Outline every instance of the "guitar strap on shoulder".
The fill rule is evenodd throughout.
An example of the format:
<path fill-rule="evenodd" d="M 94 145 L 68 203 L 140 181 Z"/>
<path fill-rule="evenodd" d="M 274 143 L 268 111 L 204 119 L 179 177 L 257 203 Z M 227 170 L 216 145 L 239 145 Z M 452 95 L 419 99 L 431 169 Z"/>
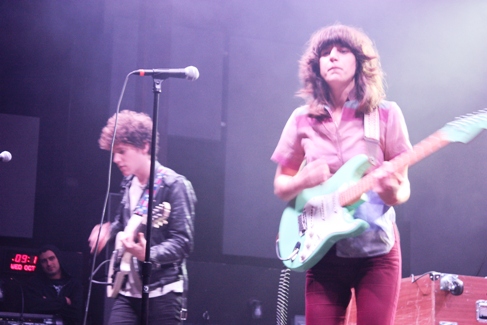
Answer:
<path fill-rule="evenodd" d="M 146 187 L 139 201 L 137 206 L 134 211 L 134 215 L 135 214 L 142 216 L 147 214 L 148 212 L 149 191 L 147 187 Z M 162 185 L 163 178 L 164 174 L 164 168 L 160 165 L 156 172 L 156 175 L 154 181 L 154 189 L 153 187 L 154 193 L 154 197 L 159 189 Z"/>
<path fill-rule="evenodd" d="M 380 151 L 380 124 L 379 109 L 377 108 L 370 112 L 371 113 L 364 114 L 364 139 L 366 143 L 368 152 L 368 158 L 370 163 L 374 166 L 376 166 L 378 162 L 377 157 L 379 157 Z"/>
<path fill-rule="evenodd" d="M 180 317 L 182 321 L 186 320 L 188 315 L 187 304 L 188 283 L 188 276 L 186 266 L 186 261 L 184 260 L 181 266 L 182 271 L 183 283 L 182 304 L 180 313 Z"/>
<path fill-rule="evenodd" d="M 188 281 L 188 277 L 186 265 L 186 260 L 183 260 L 181 267 L 181 276 L 183 281 L 182 304 L 180 312 L 180 319 L 183 321 L 187 319 L 188 312 L 187 309 L 187 303 Z M 165 174 L 163 166 L 159 166 L 156 172 L 154 183 L 154 197 L 159 189 L 162 189 L 161 197 L 164 202 L 167 194 L 168 187 L 164 183 L 164 178 Z M 148 196 L 148 188 L 145 192 L 141 198 L 137 209 L 141 208 L 140 212 L 143 212 L 145 208 L 145 213 L 147 212 Z M 191 210 L 192 214 L 194 214 L 194 210 Z"/>
<path fill-rule="evenodd" d="M 186 264 L 186 259 L 183 261 L 181 266 L 183 283 L 182 301 L 182 305 L 180 313 L 180 317 L 182 321 L 186 320 L 188 315 L 187 304 L 187 297 L 189 286 L 189 282 Z M 190 211 L 190 215 L 193 216 L 195 215 L 194 205 L 196 202 L 196 197 L 193 188 L 191 184 L 188 180 L 184 179 L 184 181 L 188 198 L 191 202 L 189 205 Z M 191 229 L 191 233 L 194 233 L 194 227 L 192 218 L 187 226 Z"/>

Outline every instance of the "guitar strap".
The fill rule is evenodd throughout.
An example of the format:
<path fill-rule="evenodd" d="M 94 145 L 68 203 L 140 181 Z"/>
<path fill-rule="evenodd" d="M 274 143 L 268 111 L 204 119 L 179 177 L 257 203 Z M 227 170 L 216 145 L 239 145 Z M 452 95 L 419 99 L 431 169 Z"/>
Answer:
<path fill-rule="evenodd" d="M 148 184 L 143 191 L 137 205 L 131 215 L 136 215 L 141 216 L 148 215 L 149 190 L 149 189 L 148 190 Z M 164 174 L 164 169 L 162 165 L 158 164 L 155 171 L 156 175 L 154 179 L 154 188 L 153 186 L 154 193 L 153 197 L 154 199 L 158 191 L 162 186 Z M 140 275 L 141 270 L 138 266 L 138 263 L 135 263 L 136 271 Z M 124 288 L 126 281 L 128 281 L 128 277 L 126 275 L 124 282 L 122 285 Z M 126 193 L 128 194 L 128 190 Z M 132 179 L 133 182 L 133 176 Z"/>
<path fill-rule="evenodd" d="M 183 281 L 182 305 L 181 308 L 180 313 L 180 317 L 182 321 L 186 320 L 188 315 L 187 304 L 188 281 L 188 277 L 186 265 L 186 260 L 184 260 L 181 265 Z"/>
<path fill-rule="evenodd" d="M 381 153 L 380 150 L 380 122 L 379 109 L 377 108 L 370 112 L 371 113 L 364 114 L 364 139 L 366 143 L 368 154 L 368 159 L 372 166 L 376 166 L 378 162 L 377 159 Z M 303 161 L 299 169 L 300 170 L 306 166 L 306 160 Z"/>
<path fill-rule="evenodd" d="M 184 260 L 181 265 L 183 284 L 182 303 L 182 307 L 180 313 L 181 320 L 187 320 L 187 300 L 188 282 L 188 278 L 185 260 Z M 141 215 L 147 214 L 148 208 L 149 192 L 147 188 L 139 201 L 138 205 L 134 211 L 135 214 Z M 162 185 L 164 176 L 164 169 L 162 165 L 159 165 L 156 174 L 154 182 L 154 197 L 158 190 L 162 187 L 165 189 L 168 189 Z M 167 193 L 163 193 L 162 197 L 163 201 Z"/>
<path fill-rule="evenodd" d="M 134 210 L 134 214 L 136 214 L 142 216 L 147 214 L 148 210 L 149 191 L 148 188 L 146 188 L 138 203 L 137 207 Z M 157 192 L 161 186 L 164 174 L 164 170 L 163 166 L 159 165 L 156 174 L 154 181 L 154 189 L 153 187 L 154 193 L 154 197 Z"/>
<path fill-rule="evenodd" d="M 182 321 L 186 320 L 188 315 L 187 304 L 187 295 L 189 287 L 189 282 L 186 264 L 186 258 L 182 263 L 181 267 L 182 271 L 183 284 L 182 303 L 182 307 L 180 313 L 180 317 Z M 186 190 L 188 197 L 193 203 L 196 202 L 196 197 L 191 184 L 189 181 L 185 180 Z M 190 204 L 190 215 L 195 216 L 194 204 Z M 193 224 L 192 222 L 187 225 L 191 228 L 191 233 L 194 233 Z"/>
<path fill-rule="evenodd" d="M 364 114 L 364 140 L 365 140 L 368 152 L 368 158 L 371 165 L 376 166 L 378 162 L 377 158 L 380 154 L 380 124 L 379 109 L 377 108 L 370 112 L 371 113 Z"/>

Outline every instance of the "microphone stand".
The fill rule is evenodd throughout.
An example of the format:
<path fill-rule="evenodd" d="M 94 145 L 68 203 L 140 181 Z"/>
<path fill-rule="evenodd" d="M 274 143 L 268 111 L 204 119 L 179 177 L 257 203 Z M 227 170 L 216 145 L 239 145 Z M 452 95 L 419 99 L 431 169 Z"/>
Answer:
<path fill-rule="evenodd" d="M 152 120 L 153 124 L 152 129 L 151 152 L 150 172 L 149 183 L 149 193 L 147 217 L 146 238 L 146 244 L 145 259 L 142 265 L 142 291 L 141 314 L 141 325 L 148 325 L 149 299 L 149 282 L 152 269 L 152 264 L 150 261 L 151 235 L 153 202 L 154 190 L 154 184 L 156 153 L 157 126 L 158 124 L 158 112 L 162 82 L 167 78 L 162 79 L 160 75 L 154 74 L 153 77 L 153 91 L 154 95 L 153 106 L 153 116 Z"/>

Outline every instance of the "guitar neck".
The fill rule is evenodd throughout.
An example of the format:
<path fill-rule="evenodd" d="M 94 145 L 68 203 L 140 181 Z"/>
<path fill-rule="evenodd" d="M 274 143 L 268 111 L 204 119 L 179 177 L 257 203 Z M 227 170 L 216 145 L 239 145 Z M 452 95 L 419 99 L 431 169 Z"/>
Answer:
<path fill-rule="evenodd" d="M 390 161 L 395 172 L 407 166 L 410 166 L 416 163 L 450 143 L 443 135 L 442 131 L 439 130 L 434 133 L 414 146 L 411 150 L 405 152 L 394 158 Z M 375 181 L 374 177 L 370 174 L 368 174 L 362 178 L 355 184 L 340 193 L 339 198 L 339 202 L 342 207 L 350 205 L 359 200 L 362 195 L 373 188 Z"/>

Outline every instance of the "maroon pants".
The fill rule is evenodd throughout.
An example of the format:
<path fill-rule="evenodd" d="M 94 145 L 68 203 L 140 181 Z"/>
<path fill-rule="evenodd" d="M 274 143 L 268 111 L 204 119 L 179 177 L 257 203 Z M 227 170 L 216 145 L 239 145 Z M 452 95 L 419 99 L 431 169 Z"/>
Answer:
<path fill-rule="evenodd" d="M 330 250 L 319 263 L 307 272 L 306 279 L 306 325 L 337 325 L 344 324 L 346 310 L 351 298 L 351 288 L 355 289 L 357 309 L 357 325 L 393 325 L 398 301 L 401 276 L 401 253 L 398 233 L 396 229 L 396 241 L 391 251 L 387 254 L 375 257 L 359 258 L 347 258 L 337 257 L 335 247 Z"/>

